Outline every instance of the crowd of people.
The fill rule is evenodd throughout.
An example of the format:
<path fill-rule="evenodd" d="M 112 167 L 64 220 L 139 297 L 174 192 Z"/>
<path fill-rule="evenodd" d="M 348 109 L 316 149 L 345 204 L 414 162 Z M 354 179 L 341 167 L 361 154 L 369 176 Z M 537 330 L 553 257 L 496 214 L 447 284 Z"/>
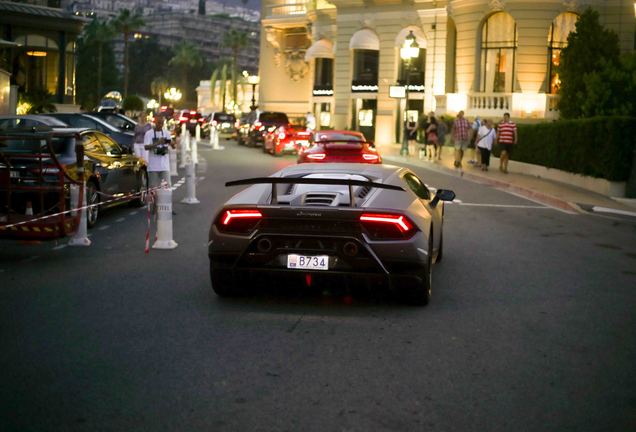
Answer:
<path fill-rule="evenodd" d="M 464 111 L 460 111 L 452 121 L 449 134 L 447 123 L 444 119 L 438 119 L 433 112 L 421 117 L 417 123 L 412 119 L 406 123 L 406 132 L 409 150 L 409 154 L 415 154 L 417 146 L 419 159 L 431 161 L 441 160 L 441 148 L 445 145 L 447 134 L 454 148 L 454 167 L 462 170 L 464 157 L 470 147 L 474 149 L 474 158 L 467 161 L 483 171 L 488 171 L 493 146 L 498 145 L 501 149 L 499 170 L 508 173 L 508 162 L 514 146 L 517 142 L 517 131 L 516 124 L 510 120 L 510 113 L 505 113 L 502 120 L 496 125 L 489 119 L 481 119 L 478 115 L 471 124 L 465 117 Z"/>

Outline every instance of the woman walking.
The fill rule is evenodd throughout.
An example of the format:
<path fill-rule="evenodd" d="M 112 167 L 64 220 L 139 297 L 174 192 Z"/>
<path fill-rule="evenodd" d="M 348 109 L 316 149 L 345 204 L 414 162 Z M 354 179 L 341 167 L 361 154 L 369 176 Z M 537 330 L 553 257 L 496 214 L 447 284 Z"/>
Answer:
<path fill-rule="evenodd" d="M 481 171 L 488 171 L 490 156 L 496 135 L 492 121 L 488 119 L 486 119 L 478 130 L 477 135 L 476 146 L 481 155 Z"/>

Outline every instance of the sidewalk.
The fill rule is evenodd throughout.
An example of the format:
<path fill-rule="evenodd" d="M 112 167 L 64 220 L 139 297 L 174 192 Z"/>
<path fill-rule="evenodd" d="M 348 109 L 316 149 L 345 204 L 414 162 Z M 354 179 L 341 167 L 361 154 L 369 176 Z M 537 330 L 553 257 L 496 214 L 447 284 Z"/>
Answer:
<path fill-rule="evenodd" d="M 622 214 L 630 216 L 636 216 L 636 200 L 624 199 L 619 200 L 566 184 L 520 173 L 509 170 L 508 174 L 499 171 L 499 159 L 491 157 L 489 172 L 485 172 L 471 164 L 467 162 L 474 158 L 474 149 L 468 149 L 463 159 L 463 170 L 458 169 L 453 166 L 454 156 L 454 149 L 450 146 L 443 146 L 441 160 L 434 161 L 420 160 L 417 155 L 400 156 L 400 144 L 384 145 L 379 148 L 383 158 L 386 163 L 396 162 L 409 164 L 453 175 L 462 176 L 466 179 L 508 191 L 556 208 L 570 212 L 593 211 Z"/>

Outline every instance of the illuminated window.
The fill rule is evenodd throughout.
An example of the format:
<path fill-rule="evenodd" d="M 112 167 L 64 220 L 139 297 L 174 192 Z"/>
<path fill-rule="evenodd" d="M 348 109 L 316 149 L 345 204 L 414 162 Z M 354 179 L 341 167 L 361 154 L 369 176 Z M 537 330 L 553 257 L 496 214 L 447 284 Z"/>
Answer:
<path fill-rule="evenodd" d="M 549 93 L 557 93 L 560 87 L 561 82 L 559 78 L 558 70 L 560 63 L 561 50 L 566 47 L 568 35 L 575 30 L 576 23 L 578 19 L 578 15 L 570 12 L 565 12 L 556 17 L 551 26 L 548 35 L 548 65 L 549 87 Z"/>
<path fill-rule="evenodd" d="M 497 12 L 489 17 L 483 25 L 482 30 L 481 53 L 481 91 L 500 93 L 513 91 L 516 49 L 518 44 L 518 35 L 515 21 L 510 15 L 504 12 Z"/>

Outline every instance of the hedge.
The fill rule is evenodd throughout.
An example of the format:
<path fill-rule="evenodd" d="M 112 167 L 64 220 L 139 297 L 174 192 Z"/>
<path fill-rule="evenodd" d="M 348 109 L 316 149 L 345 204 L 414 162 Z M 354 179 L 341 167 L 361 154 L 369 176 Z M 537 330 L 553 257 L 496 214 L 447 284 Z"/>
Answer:
<path fill-rule="evenodd" d="M 636 118 L 624 117 L 599 117 L 595 118 L 568 120 L 560 120 L 552 123 L 530 124 L 518 124 L 518 143 L 515 147 L 511 159 L 593 177 L 604 178 L 610 181 L 626 181 L 630 175 L 636 139 Z M 499 157 L 500 150 L 496 145 L 493 154 Z"/>

